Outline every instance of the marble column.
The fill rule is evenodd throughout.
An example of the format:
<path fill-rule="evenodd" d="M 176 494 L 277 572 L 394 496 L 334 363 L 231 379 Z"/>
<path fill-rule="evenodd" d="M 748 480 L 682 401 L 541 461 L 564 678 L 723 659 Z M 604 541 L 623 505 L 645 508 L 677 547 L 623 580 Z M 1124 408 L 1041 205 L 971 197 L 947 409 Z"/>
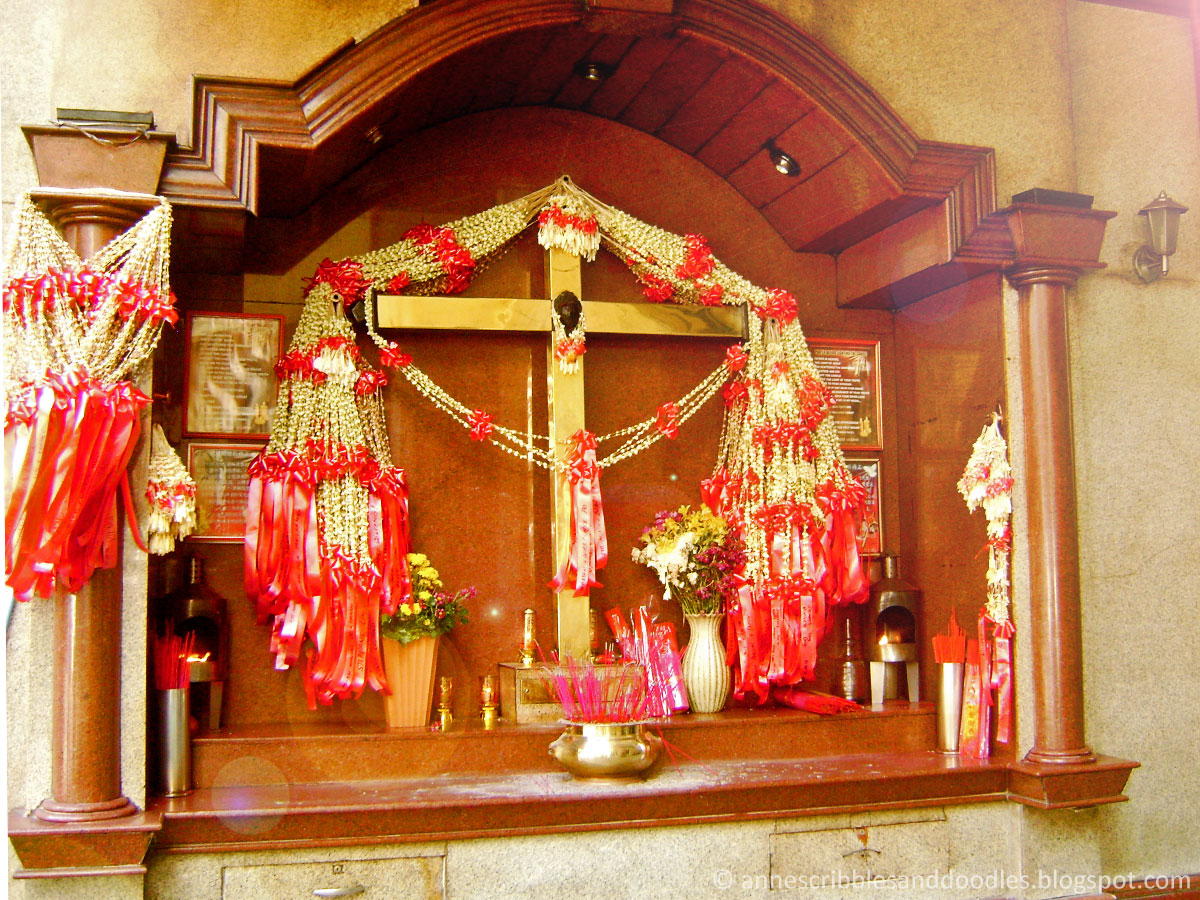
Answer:
<path fill-rule="evenodd" d="M 43 651 L 51 655 L 52 685 L 50 764 L 50 794 L 31 812 L 9 811 L 9 836 L 23 866 L 12 877 L 21 878 L 139 875 L 146 871 L 142 861 L 151 837 L 161 826 L 161 813 L 142 813 L 124 793 L 121 766 L 121 708 L 122 608 L 131 600 L 144 602 L 144 577 L 133 587 L 128 584 L 119 561 L 113 569 L 98 569 L 80 592 L 30 602 L 54 604 L 53 645 Z M 81 258 L 87 259 L 157 205 L 156 191 L 170 135 L 152 132 L 132 137 L 128 130 L 89 129 L 89 133 L 51 126 L 28 126 L 23 129 L 32 150 L 41 187 L 31 192 L 35 201 Z M 126 738 L 144 742 L 144 722 L 130 722 Z"/>
<path fill-rule="evenodd" d="M 1014 240 L 1015 262 L 1005 273 L 1019 294 L 1020 373 L 1024 410 L 1025 475 L 1027 496 L 1031 587 L 1031 640 L 1034 689 L 1035 740 L 1025 762 L 1037 765 L 1094 763 L 1096 757 L 1086 743 L 1084 727 L 1078 540 L 1067 324 L 1067 295 L 1084 271 L 1102 266 L 1097 260 L 1106 222 L 1116 213 L 1090 210 L 1090 198 L 1061 194 L 1058 198 L 1078 205 L 1016 203 L 1004 211 Z"/>

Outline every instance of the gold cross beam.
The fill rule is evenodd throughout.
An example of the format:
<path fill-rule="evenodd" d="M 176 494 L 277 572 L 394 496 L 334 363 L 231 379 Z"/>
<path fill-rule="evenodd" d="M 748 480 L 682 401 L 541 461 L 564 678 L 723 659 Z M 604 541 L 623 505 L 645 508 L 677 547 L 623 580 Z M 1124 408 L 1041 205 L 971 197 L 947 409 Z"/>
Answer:
<path fill-rule="evenodd" d="M 493 331 L 552 332 L 551 303 L 548 299 L 435 297 L 425 296 L 382 295 L 377 298 L 378 329 L 449 329 Z M 662 303 L 582 302 L 588 334 L 663 335 L 741 339 L 745 333 L 744 310 L 731 307 L 681 307 Z M 553 337 L 547 343 L 549 434 L 556 461 L 563 462 L 569 453 L 571 436 L 585 427 L 583 359 L 574 374 L 561 373 L 554 357 Z M 557 639 L 560 656 L 581 659 L 589 652 L 589 604 L 587 596 L 576 596 L 569 586 L 557 593 L 558 622 Z M 570 550 L 571 486 L 562 472 L 555 472 L 552 496 L 552 526 L 553 560 L 557 566 Z M 549 295 L 554 298 L 567 290 L 582 299 L 580 257 L 553 249 L 549 251 Z"/>

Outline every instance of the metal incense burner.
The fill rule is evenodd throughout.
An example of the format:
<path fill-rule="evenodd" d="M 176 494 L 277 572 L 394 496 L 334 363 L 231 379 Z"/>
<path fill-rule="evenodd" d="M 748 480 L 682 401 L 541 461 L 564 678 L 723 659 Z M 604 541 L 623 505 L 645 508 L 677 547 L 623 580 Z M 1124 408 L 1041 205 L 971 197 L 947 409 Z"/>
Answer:
<path fill-rule="evenodd" d="M 902 699 L 902 688 L 906 690 L 906 699 L 914 703 L 919 701 L 919 670 L 916 619 L 920 603 L 920 591 L 899 577 L 898 557 L 890 555 L 884 558 L 884 577 L 872 586 L 869 603 L 870 615 L 875 624 L 874 637 L 868 648 L 871 676 L 871 702 L 873 707 L 881 707 L 886 700 Z M 901 672 L 906 676 L 902 682 Z"/>
<path fill-rule="evenodd" d="M 172 622 L 177 635 L 194 634 L 193 653 L 189 656 L 191 689 L 190 696 L 191 713 L 203 729 L 216 730 L 220 728 L 225 686 L 228 675 L 229 655 L 229 625 L 226 600 L 205 583 L 203 558 L 194 557 L 188 562 L 189 582 L 163 598 L 161 610 L 164 616 Z"/>

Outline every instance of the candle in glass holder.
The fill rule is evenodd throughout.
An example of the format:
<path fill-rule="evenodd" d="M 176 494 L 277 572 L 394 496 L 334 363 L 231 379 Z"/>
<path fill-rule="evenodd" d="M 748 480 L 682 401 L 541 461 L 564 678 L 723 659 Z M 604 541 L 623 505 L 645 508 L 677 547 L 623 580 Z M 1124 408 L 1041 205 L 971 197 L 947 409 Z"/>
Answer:
<path fill-rule="evenodd" d="M 498 691 L 497 676 L 493 674 L 481 676 L 480 681 L 480 695 L 481 717 L 485 729 L 490 729 L 495 727 L 498 717 L 497 703 L 498 699 Z"/>
<path fill-rule="evenodd" d="M 526 666 L 532 665 L 536 640 L 535 635 L 535 621 L 536 615 L 533 608 L 525 608 L 524 613 L 522 646 L 521 653 L 521 665 Z"/>
<path fill-rule="evenodd" d="M 453 678 L 449 676 L 442 676 L 439 681 L 438 698 L 438 711 L 442 730 L 447 730 L 452 722 Z"/>

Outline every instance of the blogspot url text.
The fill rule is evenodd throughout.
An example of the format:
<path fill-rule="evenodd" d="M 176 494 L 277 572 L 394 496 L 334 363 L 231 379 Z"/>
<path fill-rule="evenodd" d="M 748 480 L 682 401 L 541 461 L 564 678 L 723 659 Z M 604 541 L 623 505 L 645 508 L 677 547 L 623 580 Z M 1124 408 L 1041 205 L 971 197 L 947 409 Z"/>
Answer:
<path fill-rule="evenodd" d="M 1013 873 L 1000 870 L 989 873 L 960 873 L 953 870 L 925 875 L 884 876 L 861 872 L 836 870 L 817 874 L 739 874 L 727 869 L 716 869 L 711 882 L 718 890 L 753 891 L 803 891 L 826 888 L 870 888 L 905 892 L 922 891 L 972 891 L 977 892 L 1057 889 L 1066 894 L 1100 893 L 1134 886 L 1165 891 L 1185 891 L 1191 888 L 1190 876 L 1104 875 L 1086 875 L 1040 870 L 1030 873 Z"/>

